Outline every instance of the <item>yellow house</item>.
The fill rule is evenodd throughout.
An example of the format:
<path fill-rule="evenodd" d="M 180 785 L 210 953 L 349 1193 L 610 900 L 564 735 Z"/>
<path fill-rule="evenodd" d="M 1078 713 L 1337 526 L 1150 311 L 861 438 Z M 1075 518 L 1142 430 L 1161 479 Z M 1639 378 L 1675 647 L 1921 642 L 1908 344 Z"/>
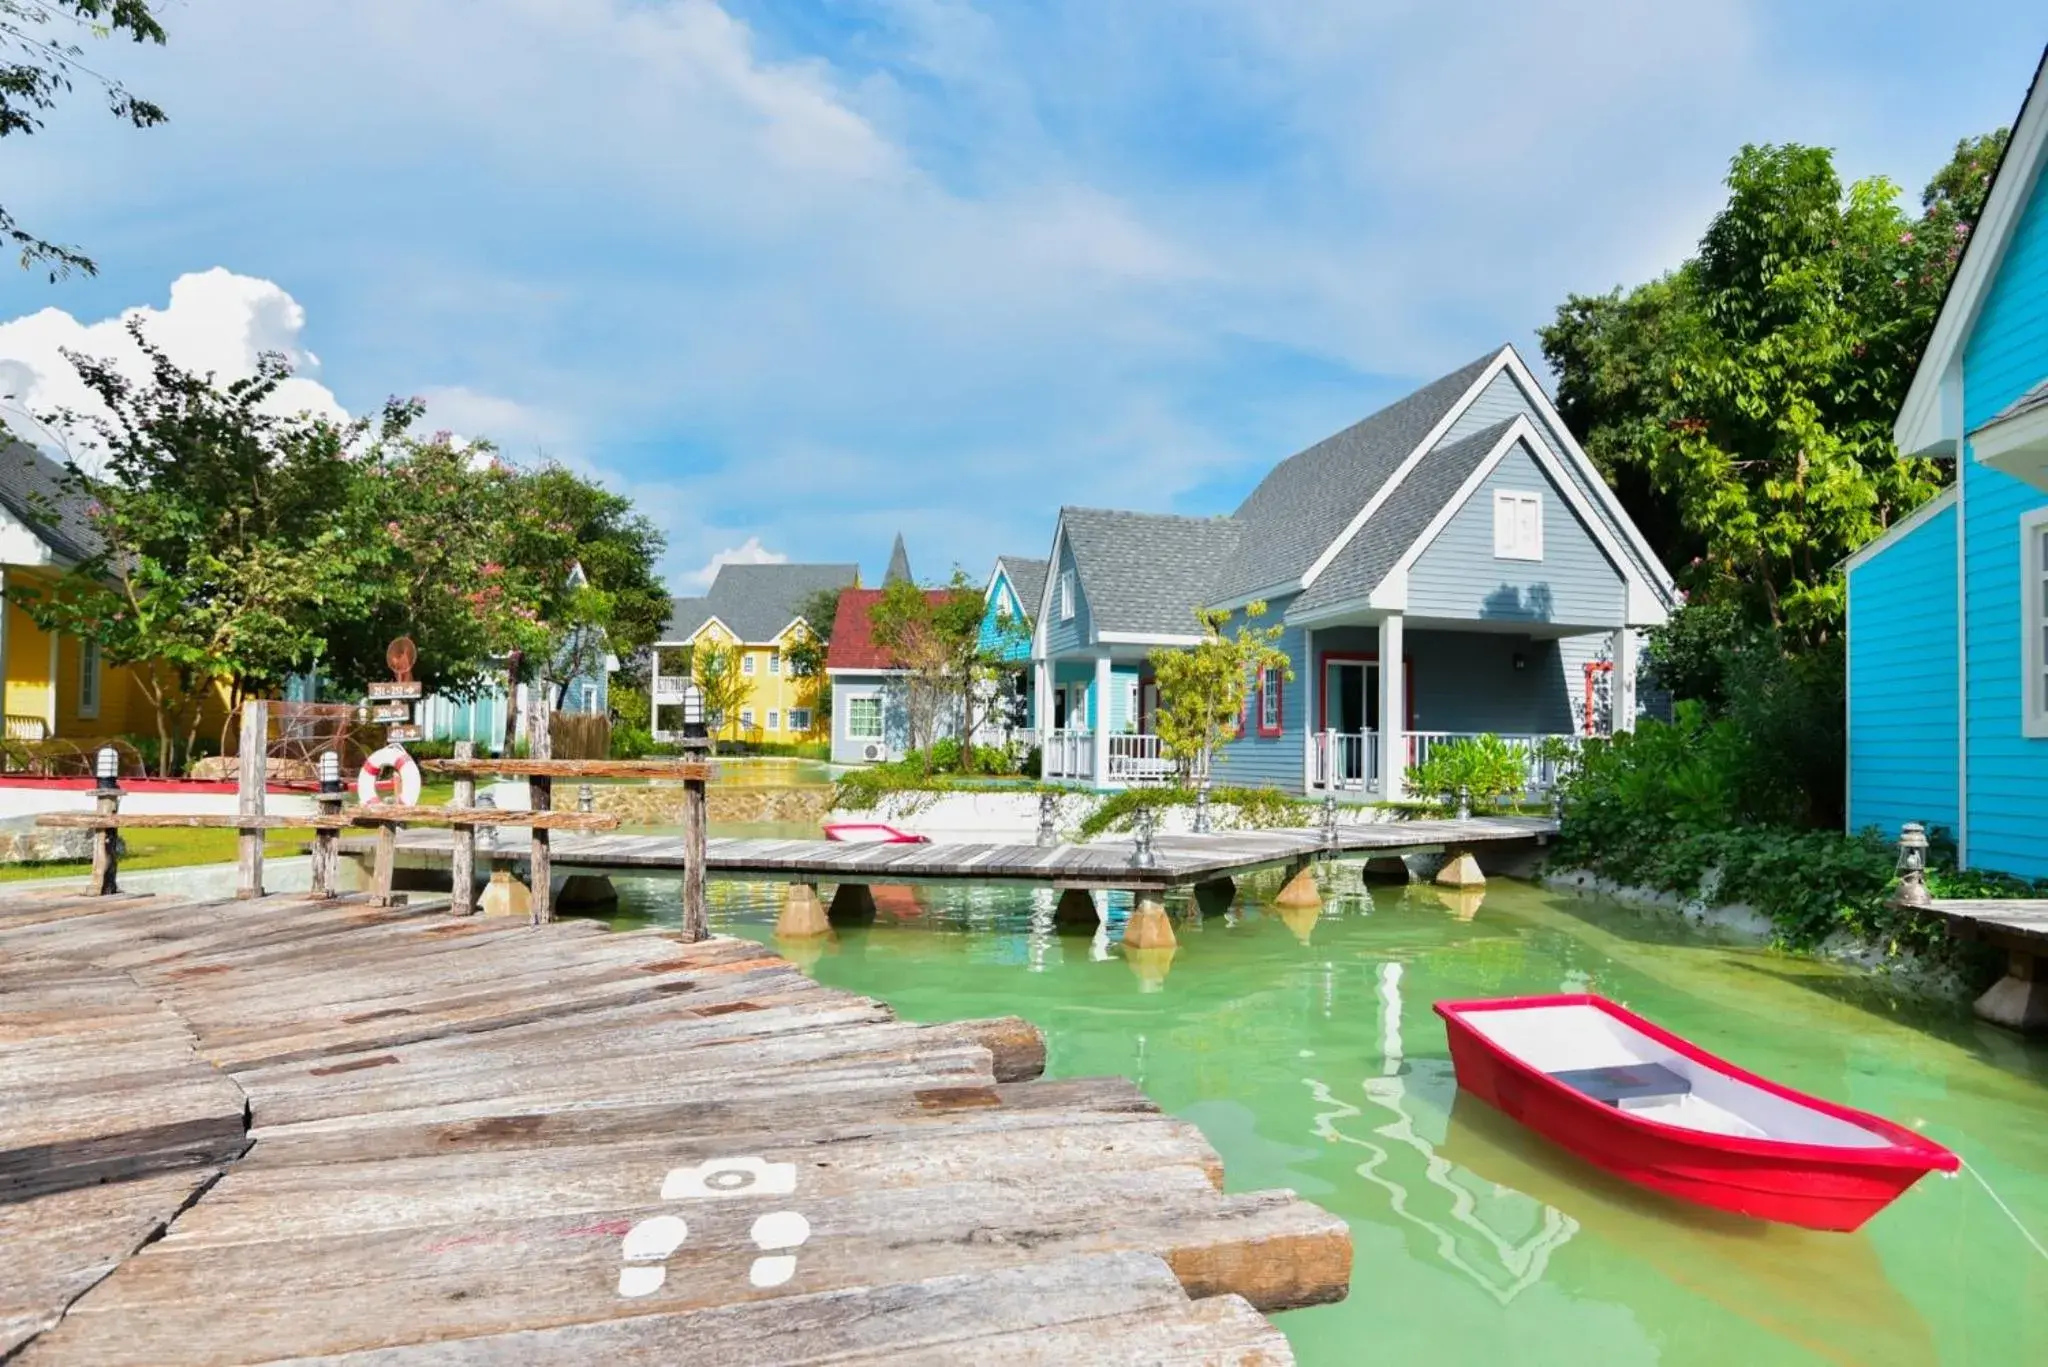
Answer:
<path fill-rule="evenodd" d="M 15 741 L 86 740 L 155 733 L 155 711 L 131 669 L 102 662 L 94 640 L 42 630 L 20 604 L 25 590 L 46 591 L 70 567 L 97 552 L 98 542 L 79 495 L 65 486 L 63 468 L 34 448 L 0 436 L 0 656 L 5 675 L 0 701 L 7 739 Z M 218 702 L 209 699 L 209 714 L 218 713 Z"/>
<path fill-rule="evenodd" d="M 827 722 L 815 704 L 822 679 L 797 677 L 791 670 L 788 652 L 814 630 L 802 615 L 805 602 L 821 591 L 858 585 L 856 564 L 729 564 L 721 566 L 705 596 L 673 599 L 670 620 L 655 648 L 651 691 L 657 740 L 680 738 L 679 704 L 687 677 L 675 655 L 711 641 L 737 651 L 740 677 L 748 683 L 746 698 L 720 728 L 720 734 L 766 743 L 824 740 Z M 663 651 L 668 651 L 677 672 L 663 673 Z"/>

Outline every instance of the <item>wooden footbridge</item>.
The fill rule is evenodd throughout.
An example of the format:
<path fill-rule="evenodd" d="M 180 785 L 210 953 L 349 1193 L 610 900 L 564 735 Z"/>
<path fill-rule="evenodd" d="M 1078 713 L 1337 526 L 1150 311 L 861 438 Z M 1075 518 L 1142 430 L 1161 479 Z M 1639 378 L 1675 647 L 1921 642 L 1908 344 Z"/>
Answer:
<path fill-rule="evenodd" d="M 1289 1362 L 1287 1343 L 1261 1313 L 1342 1298 L 1352 1255 L 1344 1223 L 1283 1190 L 1224 1194 L 1219 1159 L 1193 1125 L 1164 1116 L 1127 1080 L 1042 1081 L 1043 1041 L 1021 1020 L 924 1027 L 895 1020 L 884 1004 L 820 985 L 750 941 L 450 914 L 446 901 L 379 907 L 360 897 L 261 896 L 210 903 L 124 894 L 0 894 L 0 1357 L 27 1367 L 188 1367 L 295 1360 L 479 1364 L 606 1360 L 626 1363 Z"/>

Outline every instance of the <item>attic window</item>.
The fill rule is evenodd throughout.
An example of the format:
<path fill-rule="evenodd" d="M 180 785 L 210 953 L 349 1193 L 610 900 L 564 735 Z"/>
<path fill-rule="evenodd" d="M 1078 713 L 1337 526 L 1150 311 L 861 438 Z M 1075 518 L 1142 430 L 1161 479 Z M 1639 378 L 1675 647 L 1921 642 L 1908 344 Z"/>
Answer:
<path fill-rule="evenodd" d="M 1539 493 L 1497 489 L 1494 498 L 1494 554 L 1496 559 L 1539 561 L 1543 558 L 1542 500 Z"/>
<path fill-rule="evenodd" d="M 1074 573 L 1070 570 L 1065 570 L 1060 573 L 1059 584 L 1059 618 L 1063 621 L 1072 620 L 1075 614 L 1075 590 Z"/>

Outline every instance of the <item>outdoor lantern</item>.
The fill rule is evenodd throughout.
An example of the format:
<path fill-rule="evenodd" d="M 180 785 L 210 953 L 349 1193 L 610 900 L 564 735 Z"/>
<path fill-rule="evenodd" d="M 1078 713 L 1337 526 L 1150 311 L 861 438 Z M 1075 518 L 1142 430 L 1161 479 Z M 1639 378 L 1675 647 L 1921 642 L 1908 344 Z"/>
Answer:
<path fill-rule="evenodd" d="M 113 746 L 103 746 L 97 752 L 95 758 L 95 774 L 98 789 L 102 791 L 114 790 L 118 787 L 119 767 L 119 754 Z"/>
<path fill-rule="evenodd" d="M 685 682 L 682 692 L 682 704 L 685 736 L 693 741 L 706 738 L 708 731 L 705 715 L 703 689 L 692 679 Z"/>
<path fill-rule="evenodd" d="M 1902 826 L 1899 841 L 1899 850 L 1896 868 L 1901 883 L 1894 900 L 1899 906 L 1924 907 L 1932 903 L 1923 880 L 1927 864 L 1928 840 L 1922 823 L 1910 822 Z"/>
<path fill-rule="evenodd" d="M 320 791 L 323 795 L 337 795 L 342 791 L 340 755 L 332 750 L 320 754 L 318 767 Z"/>

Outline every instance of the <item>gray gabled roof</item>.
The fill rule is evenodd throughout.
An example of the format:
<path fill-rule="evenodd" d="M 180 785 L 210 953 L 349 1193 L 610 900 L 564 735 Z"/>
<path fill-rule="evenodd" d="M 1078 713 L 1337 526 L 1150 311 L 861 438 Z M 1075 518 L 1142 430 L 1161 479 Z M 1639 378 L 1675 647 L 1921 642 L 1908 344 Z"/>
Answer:
<path fill-rule="evenodd" d="M 1046 559 L 1012 556 L 999 556 L 995 565 L 1007 578 L 1023 607 L 1027 617 L 1036 617 L 1042 600 L 1049 564 Z"/>
<path fill-rule="evenodd" d="M 1505 419 L 1455 442 L 1437 447 L 1422 458 L 1307 591 L 1288 606 L 1288 618 L 1295 621 L 1333 606 L 1365 598 L 1387 575 L 1516 421 Z"/>
<path fill-rule="evenodd" d="M 33 446 L 0 434 L 0 506 L 30 528 L 61 559 L 78 562 L 100 554 L 105 547 L 89 516 L 90 499 L 71 484 L 67 469 Z"/>
<path fill-rule="evenodd" d="M 2048 407 L 2048 380 L 2044 380 L 2024 393 L 1977 428 L 1978 432 L 2002 422 L 2017 418 L 2042 407 Z"/>
<path fill-rule="evenodd" d="M 672 598 L 670 623 L 662 638 L 666 642 L 681 642 L 714 616 L 743 643 L 770 643 L 797 615 L 805 599 L 821 589 L 847 587 L 857 582 L 858 566 L 850 564 L 722 564 L 707 593 L 699 598 Z"/>
<path fill-rule="evenodd" d="M 1358 423 L 1288 458 L 1271 470 L 1235 512 L 1245 529 L 1234 559 L 1214 580 L 1212 600 L 1225 601 L 1298 581 L 1402 463 L 1450 411 L 1478 377 L 1500 354 L 1499 348 L 1426 385 Z"/>
<path fill-rule="evenodd" d="M 1151 635 L 1191 636 L 1198 632 L 1195 609 L 1213 600 L 1215 578 L 1237 550 L 1242 527 L 1238 518 L 1204 518 L 1068 507 L 1060 512 L 1064 538 L 1073 555 L 1095 630 Z"/>

